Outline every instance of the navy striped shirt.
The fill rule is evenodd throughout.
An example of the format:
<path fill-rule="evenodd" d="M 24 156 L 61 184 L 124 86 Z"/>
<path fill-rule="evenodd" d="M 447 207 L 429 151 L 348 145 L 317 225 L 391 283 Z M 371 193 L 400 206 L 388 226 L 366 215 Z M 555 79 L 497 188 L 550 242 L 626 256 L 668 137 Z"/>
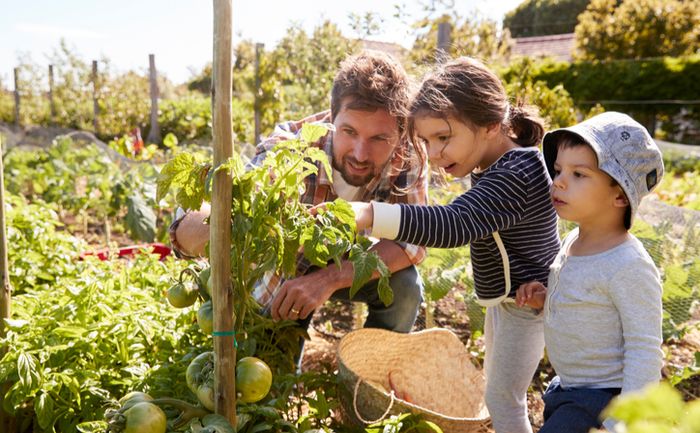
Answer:
<path fill-rule="evenodd" d="M 557 228 L 557 216 L 551 202 L 550 191 L 551 180 L 547 172 L 541 153 L 535 148 L 519 148 L 507 152 L 489 168 L 482 172 L 471 174 L 471 188 L 447 206 L 421 206 L 401 204 L 401 219 L 397 240 L 428 247 L 453 248 L 469 243 L 470 247 L 476 293 L 481 299 L 492 299 L 505 294 L 505 278 L 502 259 L 492 233 L 498 230 L 510 260 L 511 298 L 521 283 L 537 280 L 546 285 L 550 265 L 558 252 L 560 244 Z"/>

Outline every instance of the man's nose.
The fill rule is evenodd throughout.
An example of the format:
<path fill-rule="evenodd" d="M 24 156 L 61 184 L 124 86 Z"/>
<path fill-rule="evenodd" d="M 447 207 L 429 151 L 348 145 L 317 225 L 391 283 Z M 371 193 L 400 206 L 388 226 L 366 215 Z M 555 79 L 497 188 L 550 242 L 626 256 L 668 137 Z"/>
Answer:
<path fill-rule="evenodd" d="M 352 154 L 355 159 L 360 162 L 368 161 L 370 155 L 370 151 L 369 142 L 364 139 L 360 138 L 355 141 L 353 150 Z"/>

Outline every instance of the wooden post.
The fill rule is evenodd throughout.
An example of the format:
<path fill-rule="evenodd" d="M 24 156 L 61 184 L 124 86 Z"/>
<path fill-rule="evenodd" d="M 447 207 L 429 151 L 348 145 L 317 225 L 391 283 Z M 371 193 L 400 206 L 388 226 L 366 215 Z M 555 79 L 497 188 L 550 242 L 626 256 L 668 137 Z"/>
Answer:
<path fill-rule="evenodd" d="M 7 247 L 7 242 L 5 220 L 4 191 L 4 171 L 2 158 L 0 157 L 0 279 L 2 286 L 0 290 L 0 337 L 5 337 L 6 332 L 4 319 L 9 319 L 11 314 L 11 294 L 12 290 L 10 286 Z M 0 431 L 9 433 L 16 431 L 16 419 L 9 414 L 5 412 L 2 405 L 5 393 L 10 389 L 11 383 L 5 383 L 0 386 Z M 6 354 L 7 346 L 0 348 L 0 358 Z M 2 155 L 2 149 L 3 145 L 2 140 L 0 140 L 0 156 Z"/>
<path fill-rule="evenodd" d="M 48 66 L 49 90 L 48 94 L 50 109 L 50 124 L 53 125 L 56 123 L 56 113 L 55 104 L 53 96 L 54 78 L 54 73 L 53 64 Z"/>
<path fill-rule="evenodd" d="M 151 127 L 147 138 L 147 142 L 152 143 L 161 143 L 161 137 L 158 119 L 158 105 L 159 91 L 157 81 L 157 73 L 155 65 L 155 58 L 154 54 L 149 54 L 149 70 L 150 92 L 151 103 L 150 120 Z"/>
<path fill-rule="evenodd" d="M 14 82 L 15 110 L 14 115 L 15 113 L 15 126 L 18 127 L 20 126 L 20 101 L 19 78 L 19 68 L 14 68 Z"/>
<path fill-rule="evenodd" d="M 93 94 L 93 127 L 95 134 L 97 134 L 99 125 L 98 122 L 99 110 L 97 93 L 98 91 L 98 83 L 97 85 L 98 77 L 98 65 L 97 61 L 93 60 L 92 63 L 92 72 Z"/>
<path fill-rule="evenodd" d="M 255 50 L 255 90 L 254 99 L 255 97 L 254 108 L 255 134 L 254 141 L 256 145 L 260 142 L 261 130 L 261 124 L 260 120 L 261 110 L 260 104 L 261 88 L 260 65 L 260 58 L 265 45 L 261 43 L 256 43 Z"/>
<path fill-rule="evenodd" d="M 448 22 L 442 22 L 438 24 L 437 44 L 436 57 L 438 63 L 444 62 L 449 56 L 451 40 L 451 24 Z"/>
<path fill-rule="evenodd" d="M 230 251 L 232 192 L 232 180 L 229 173 L 219 172 L 214 177 L 213 181 L 210 225 L 210 260 L 213 284 L 212 292 L 215 364 L 215 408 L 217 413 L 225 417 L 235 426 L 236 420 L 235 364 L 236 358 L 233 309 L 233 298 L 231 282 Z M 232 113 L 231 104 L 232 92 L 232 0 L 214 0 L 212 89 L 213 145 L 214 167 L 217 167 L 233 155 Z"/>

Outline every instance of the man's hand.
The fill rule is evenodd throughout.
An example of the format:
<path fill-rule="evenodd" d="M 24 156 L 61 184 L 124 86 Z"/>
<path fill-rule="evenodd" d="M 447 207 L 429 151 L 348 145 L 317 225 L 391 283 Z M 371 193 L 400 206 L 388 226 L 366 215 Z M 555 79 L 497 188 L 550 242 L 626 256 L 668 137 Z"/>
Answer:
<path fill-rule="evenodd" d="M 285 281 L 280 288 L 272 302 L 270 311 L 273 319 L 278 320 L 283 319 L 288 320 L 305 319 L 328 300 L 334 291 L 322 277 L 321 270 L 315 272 Z"/>
<path fill-rule="evenodd" d="M 537 281 L 534 281 L 520 285 L 516 293 L 516 303 L 519 307 L 528 306 L 537 309 L 542 309 L 544 305 L 546 294 L 546 287 L 541 283 Z"/>

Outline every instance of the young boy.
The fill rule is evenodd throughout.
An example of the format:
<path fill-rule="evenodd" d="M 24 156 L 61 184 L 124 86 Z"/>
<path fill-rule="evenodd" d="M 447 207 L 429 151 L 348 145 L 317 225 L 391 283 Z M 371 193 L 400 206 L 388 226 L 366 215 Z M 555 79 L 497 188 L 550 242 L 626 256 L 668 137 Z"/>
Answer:
<path fill-rule="evenodd" d="M 628 232 L 641 200 L 660 180 L 664 171 L 661 153 L 644 127 L 625 114 L 608 111 L 569 128 L 558 129 L 545 135 L 543 143 L 544 158 L 553 181 L 551 194 L 554 207 L 561 218 L 576 222 L 579 226 L 567 236 L 557 257 L 550 268 L 548 290 L 539 282 L 524 283 L 517 292 L 516 303 L 544 309 L 545 343 L 550 361 L 557 375 L 550 384 L 543 397 L 545 403 L 543 432 L 587 433 L 591 427 L 612 430 L 615 420 L 607 419 L 601 425 L 600 414 L 614 396 L 641 388 L 659 380 L 663 354 L 661 350 L 662 291 L 658 270 L 639 240 Z"/>

